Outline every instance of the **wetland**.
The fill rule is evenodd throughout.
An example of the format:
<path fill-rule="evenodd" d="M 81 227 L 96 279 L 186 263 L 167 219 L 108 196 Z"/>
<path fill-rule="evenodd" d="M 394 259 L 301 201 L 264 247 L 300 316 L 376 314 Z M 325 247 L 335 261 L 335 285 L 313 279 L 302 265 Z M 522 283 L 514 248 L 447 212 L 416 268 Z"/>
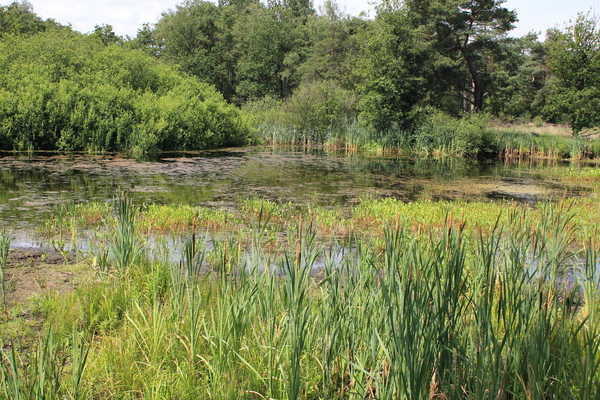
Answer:
<path fill-rule="evenodd" d="M 512 162 L 493 160 L 482 162 L 452 157 L 440 158 L 415 158 L 398 156 L 366 155 L 261 147 L 248 147 L 210 151 L 163 154 L 150 161 L 139 161 L 116 155 L 59 154 L 55 153 L 0 153 L 0 220 L 13 231 L 13 246 L 34 246 L 34 232 L 46 219 L 55 214 L 58 207 L 65 203 L 109 202 L 122 190 L 127 191 L 137 205 L 160 204 L 201 206 L 230 211 L 237 210 L 245 199 L 260 198 L 280 204 L 292 204 L 296 206 L 354 207 L 364 199 L 396 199 L 403 202 L 422 200 L 445 201 L 511 201 L 530 203 L 564 197 L 594 197 L 593 185 L 589 182 L 563 180 L 546 172 L 553 169 L 568 171 L 583 165 L 553 160 L 539 160 Z M 585 168 L 596 169 L 592 163 Z"/>
<path fill-rule="evenodd" d="M 600 171 L 595 164 L 545 159 L 479 162 L 455 157 L 423 158 L 256 147 L 167 154 L 143 162 L 114 155 L 7 153 L 0 155 L 0 264 L 3 307 L 0 316 L 0 380 L 6 399 L 16 399 L 49 392 L 56 398 L 308 399 L 486 398 L 486 392 L 518 398 L 589 398 L 590 393 L 600 393 L 600 288 L 598 230 Z M 555 386 L 556 378 L 569 384 Z"/>

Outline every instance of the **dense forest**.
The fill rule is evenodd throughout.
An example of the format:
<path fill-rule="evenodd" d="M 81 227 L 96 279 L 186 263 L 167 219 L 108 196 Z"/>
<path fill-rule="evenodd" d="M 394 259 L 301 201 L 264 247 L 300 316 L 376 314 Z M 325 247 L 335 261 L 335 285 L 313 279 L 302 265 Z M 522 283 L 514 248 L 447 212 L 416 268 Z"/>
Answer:
<path fill-rule="evenodd" d="M 542 42 L 534 33 L 518 38 L 509 35 L 519 15 L 503 7 L 503 0 L 410 0 L 381 2 L 373 19 L 345 15 L 334 1 L 328 1 L 317 11 L 310 0 L 220 0 L 218 4 L 207 1 L 188 0 L 163 13 L 156 24 L 145 24 L 134 38 L 117 36 L 109 24 L 97 26 L 93 33 L 81 34 L 52 20 L 41 20 L 27 2 L 0 6 L 0 146 L 5 149 L 45 149 L 107 151 L 133 150 L 138 152 L 192 149 L 242 144 L 256 141 L 353 146 L 370 141 L 390 146 L 424 146 L 449 137 L 455 153 L 477 155 L 497 151 L 482 127 L 491 116 L 505 122 L 548 122 L 568 125 L 575 137 L 600 123 L 600 34 L 595 17 L 582 13 L 562 29 L 550 28 Z"/>

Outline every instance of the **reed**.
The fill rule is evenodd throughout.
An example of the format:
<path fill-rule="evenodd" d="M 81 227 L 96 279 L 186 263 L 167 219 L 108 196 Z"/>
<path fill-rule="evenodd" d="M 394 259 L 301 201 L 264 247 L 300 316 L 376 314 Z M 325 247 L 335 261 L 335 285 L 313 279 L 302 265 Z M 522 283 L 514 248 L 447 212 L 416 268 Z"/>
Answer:
<path fill-rule="evenodd" d="M 5 312 L 8 312 L 6 298 L 6 278 L 5 274 L 8 258 L 8 254 L 10 246 L 10 236 L 3 227 L 0 231 L 0 286 L 2 298 L 2 302 Z"/>
<path fill-rule="evenodd" d="M 379 399 L 594 398 L 600 395 L 600 360 L 598 248 L 594 229 L 586 229 L 587 241 L 580 241 L 578 208 L 563 202 L 541 204 L 538 208 L 511 205 L 482 211 L 479 218 L 486 221 L 472 227 L 461 215 L 469 206 L 428 205 L 412 206 L 386 202 L 366 204 L 355 216 L 379 215 L 379 221 L 365 229 L 358 224 L 343 237 L 321 235 L 316 214 L 308 212 L 287 223 L 274 252 L 269 231 L 275 228 L 278 210 L 274 204 L 256 202 L 248 216 L 251 233 L 209 237 L 202 246 L 194 235 L 182 241 L 183 263 L 164 257 L 152 260 L 141 257 L 130 259 L 125 270 L 73 292 L 68 302 L 54 296 L 52 308 L 54 335 L 70 335 L 65 348 L 41 339 L 44 362 L 44 396 L 72 398 L 183 398 Z M 11 346 L 2 351 L 2 387 L 5 393 L 14 393 L 40 377 L 39 363 L 34 371 L 23 361 L 29 355 L 25 349 Z M 87 344 L 80 335 L 64 328 L 71 323 L 81 332 L 94 334 L 94 341 Z M 205 275 L 197 272 L 200 264 L 211 268 Z M 139 220 L 129 217 L 135 233 Z M 50 377 L 59 381 L 58 387 L 48 384 Z M 72 365 L 71 374 L 63 372 L 64 365 Z M 121 222 L 108 229 L 121 230 Z M 119 212 L 127 219 L 130 209 Z M 112 241 L 121 240 L 115 232 Z"/>
<path fill-rule="evenodd" d="M 64 345 L 57 342 L 53 333 L 50 329 L 42 338 L 35 348 L 27 352 L 15 342 L 10 344 L 8 351 L 2 350 L 0 364 L 0 379 L 2 383 L 3 391 L 6 398 L 11 400 L 30 399 L 48 399 L 59 398 L 66 393 L 65 387 L 61 386 L 63 369 L 65 364 Z"/>
<path fill-rule="evenodd" d="M 354 120 L 346 121 L 325 128 L 305 127 L 300 128 L 289 124 L 265 124 L 258 127 L 258 135 L 264 144 L 277 146 L 323 147 L 330 150 L 341 150 L 351 152 L 412 154 L 426 157 L 455 156 L 470 158 L 501 157 L 509 160 L 531 158 L 569 159 L 573 160 L 594 159 L 600 157 L 600 140 L 568 136 L 547 130 L 539 134 L 533 129 L 529 130 L 488 126 L 487 117 L 476 115 L 458 119 L 439 113 L 424 116 L 420 124 L 409 130 L 393 127 L 381 132 L 365 126 Z"/>
<path fill-rule="evenodd" d="M 136 233 L 136 225 L 137 209 L 134 207 L 132 199 L 126 196 L 125 192 L 121 192 L 121 196 L 116 197 L 115 204 L 116 212 L 118 219 L 118 224 L 115 233 L 115 239 L 113 242 L 112 252 L 116 262 L 117 269 L 120 271 L 126 271 L 136 260 L 141 250 Z"/>

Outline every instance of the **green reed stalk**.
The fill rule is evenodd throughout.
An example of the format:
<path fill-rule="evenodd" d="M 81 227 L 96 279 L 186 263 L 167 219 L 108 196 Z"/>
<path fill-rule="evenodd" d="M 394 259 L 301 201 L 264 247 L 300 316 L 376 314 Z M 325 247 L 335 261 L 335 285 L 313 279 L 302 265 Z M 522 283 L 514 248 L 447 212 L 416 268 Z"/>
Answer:
<path fill-rule="evenodd" d="M 434 251 L 426 255 L 420 251 L 418 241 L 414 238 L 406 243 L 404 229 L 397 224 L 392 228 L 386 228 L 385 237 L 385 253 L 384 276 L 380 283 L 389 330 L 379 336 L 379 343 L 385 354 L 383 376 L 379 378 L 378 389 L 382 399 L 409 398 L 424 398 L 428 390 L 427 386 L 434 370 L 433 362 L 437 353 L 435 339 L 441 335 L 434 329 L 428 329 L 434 322 L 436 308 L 430 304 L 433 295 L 431 275 L 432 269 L 438 267 L 439 255 Z M 445 251 L 444 247 L 438 247 L 438 251 Z"/>
<path fill-rule="evenodd" d="M 125 192 L 122 192 L 120 197 L 116 198 L 116 209 L 118 218 L 118 222 L 112 249 L 113 255 L 115 256 L 118 270 L 122 272 L 126 271 L 137 259 L 140 251 L 136 230 L 136 222 L 137 210 L 133 205 L 132 199 L 127 196 Z"/>
<path fill-rule="evenodd" d="M 0 288 L 2 292 L 2 302 L 5 312 L 8 312 L 6 300 L 5 276 L 5 272 L 8 259 L 8 255 L 10 244 L 10 235 L 6 233 L 6 232 L 3 228 L 0 232 Z"/>
<path fill-rule="evenodd" d="M 21 377 L 19 369 L 20 362 L 16 354 L 14 342 L 10 347 L 10 351 L 7 355 L 3 349 L 0 353 L 0 376 L 4 394 L 7 399 L 16 400 L 26 399 L 26 395 L 22 391 L 22 386 Z"/>
<path fill-rule="evenodd" d="M 208 241 L 209 241 L 207 233 L 203 242 L 202 240 L 197 238 L 194 231 L 190 240 L 186 241 L 182 252 L 183 256 L 182 264 L 184 265 L 188 277 L 191 277 L 199 273 L 202 267 L 206 253 L 205 251 Z"/>
<path fill-rule="evenodd" d="M 5 396 L 10 400 L 33 399 L 48 399 L 61 398 L 65 391 L 61 386 L 61 378 L 66 359 L 63 354 L 63 347 L 56 344 L 53 332 L 50 330 L 45 334 L 42 342 L 38 343 L 37 348 L 31 351 L 27 363 L 18 355 L 16 345 L 12 342 L 8 356 L 3 351 L 0 366 L 0 375 Z M 19 352 L 23 353 L 26 349 L 21 348 Z"/>
<path fill-rule="evenodd" d="M 315 246 L 316 231 L 311 221 L 305 228 L 301 217 L 297 229 L 295 261 L 286 256 L 281 266 L 286 278 L 283 289 L 284 297 L 284 305 L 287 311 L 287 326 L 289 353 L 288 364 L 285 372 L 286 388 L 289 399 L 296 400 L 300 395 L 302 384 L 302 359 L 306 345 L 309 341 L 308 325 L 310 318 L 309 291 L 310 283 L 310 274 L 317 257 L 317 250 Z"/>
<path fill-rule="evenodd" d="M 73 332 L 72 337 L 72 385 L 73 395 L 72 393 L 73 400 L 77 400 L 81 398 L 86 398 L 85 393 L 82 389 L 82 384 L 84 372 L 86 367 L 90 349 L 90 345 L 86 345 L 84 341 L 77 332 Z"/>

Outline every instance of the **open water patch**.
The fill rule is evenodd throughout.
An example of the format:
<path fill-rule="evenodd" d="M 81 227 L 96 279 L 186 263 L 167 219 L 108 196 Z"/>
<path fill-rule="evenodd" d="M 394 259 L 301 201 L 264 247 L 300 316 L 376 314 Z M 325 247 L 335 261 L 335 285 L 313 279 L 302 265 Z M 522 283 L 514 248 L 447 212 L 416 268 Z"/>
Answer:
<path fill-rule="evenodd" d="M 0 225 L 6 226 L 20 237 L 22 232 L 32 235 L 64 202 L 82 203 L 111 201 L 120 190 L 126 190 L 137 204 L 189 204 L 229 210 L 235 209 L 244 198 L 257 197 L 284 204 L 352 207 L 364 198 L 393 198 L 407 202 L 421 199 L 444 200 L 511 200 L 530 202 L 567 196 L 588 196 L 591 192 L 584 187 L 564 185 L 539 173 L 546 166 L 527 164 L 505 164 L 499 161 L 477 162 L 457 158 L 439 159 L 420 159 L 400 157 L 338 153 L 258 147 L 241 148 L 156 155 L 146 161 L 139 161 L 116 154 L 93 155 L 78 153 L 61 154 L 40 152 L 19 154 L 10 152 L 0 153 Z"/>

